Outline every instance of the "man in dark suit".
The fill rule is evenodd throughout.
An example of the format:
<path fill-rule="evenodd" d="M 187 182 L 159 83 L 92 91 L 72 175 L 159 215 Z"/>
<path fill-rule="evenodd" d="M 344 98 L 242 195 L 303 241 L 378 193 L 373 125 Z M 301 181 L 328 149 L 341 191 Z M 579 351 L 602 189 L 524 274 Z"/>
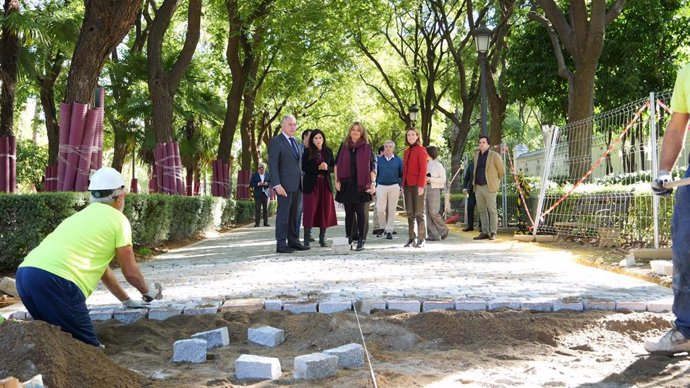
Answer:
<path fill-rule="evenodd" d="M 298 208 L 301 201 L 302 180 L 301 159 L 302 154 L 294 137 L 297 126 L 295 117 L 287 114 L 281 122 L 281 133 L 274 137 L 269 144 L 268 152 L 269 178 L 277 195 L 278 204 L 277 208 L 275 234 L 277 244 L 276 253 L 291 253 L 297 250 L 305 250 L 310 249 L 299 242 L 299 235 L 296 228 Z"/>
<path fill-rule="evenodd" d="M 268 211 L 267 209 L 269 193 L 269 185 L 270 181 L 269 177 L 265 172 L 265 166 L 262 162 L 258 167 L 258 172 L 253 173 L 250 179 L 250 185 L 253 189 L 253 196 L 255 203 L 255 227 L 260 226 L 260 216 L 263 215 L 263 222 L 264 226 L 270 226 L 268 223 Z"/>
<path fill-rule="evenodd" d="M 471 158 L 465 170 L 463 182 L 463 193 L 467 195 L 467 202 L 466 227 L 462 230 L 466 232 L 474 230 L 474 212 L 476 205 L 476 199 L 474 191 L 474 181 L 473 177 L 474 169 L 474 162 Z M 479 228 L 481 231 L 481 220 L 479 223 Z"/>

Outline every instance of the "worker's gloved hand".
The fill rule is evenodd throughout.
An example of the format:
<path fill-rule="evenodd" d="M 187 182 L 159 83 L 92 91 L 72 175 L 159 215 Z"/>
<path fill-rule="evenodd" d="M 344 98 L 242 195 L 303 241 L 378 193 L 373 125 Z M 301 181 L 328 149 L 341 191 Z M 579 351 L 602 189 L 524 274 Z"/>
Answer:
<path fill-rule="evenodd" d="M 147 309 L 150 307 L 146 305 L 143 302 L 134 300 L 130 298 L 122 302 L 122 304 L 124 308 L 137 309 Z"/>
<path fill-rule="evenodd" d="M 142 299 L 146 302 L 150 302 L 155 299 L 158 300 L 162 299 L 163 295 L 162 294 L 162 287 L 160 283 L 148 283 L 147 286 L 148 290 L 146 293 L 142 293 Z"/>
<path fill-rule="evenodd" d="M 659 170 L 657 174 L 657 178 L 652 181 L 651 185 L 652 191 L 653 189 L 654 194 L 663 197 L 668 197 L 672 194 L 673 190 L 672 188 L 665 188 L 664 185 L 672 180 L 671 176 L 669 172 L 664 170 Z"/>

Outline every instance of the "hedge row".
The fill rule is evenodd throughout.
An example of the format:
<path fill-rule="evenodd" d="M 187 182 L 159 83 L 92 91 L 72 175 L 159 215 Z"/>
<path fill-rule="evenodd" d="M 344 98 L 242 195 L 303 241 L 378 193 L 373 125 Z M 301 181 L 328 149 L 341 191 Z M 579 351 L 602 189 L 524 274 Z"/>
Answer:
<path fill-rule="evenodd" d="M 133 242 L 137 248 L 142 247 L 153 248 L 167 242 L 173 242 L 195 237 L 210 227 L 222 228 L 253 221 L 254 205 L 253 201 L 237 201 L 206 196 L 194 197 L 160 195 L 155 194 L 129 194 L 126 199 L 124 213 L 132 224 Z M 15 270 L 27 254 L 35 247 L 66 218 L 88 206 L 88 193 L 41 193 L 24 195 L 10 195 L 0 194 L 0 271 Z M 276 202 L 272 201 L 269 207 L 271 214 L 275 213 Z"/>

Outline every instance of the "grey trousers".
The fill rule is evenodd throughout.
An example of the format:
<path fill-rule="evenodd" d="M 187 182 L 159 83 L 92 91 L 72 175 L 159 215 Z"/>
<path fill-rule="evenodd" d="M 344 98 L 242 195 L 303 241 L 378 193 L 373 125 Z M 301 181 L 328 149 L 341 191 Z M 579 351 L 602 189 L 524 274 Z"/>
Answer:
<path fill-rule="evenodd" d="M 481 232 L 488 235 L 497 233 L 498 224 L 497 203 L 496 199 L 497 193 L 488 191 L 488 186 L 484 185 L 480 186 L 478 184 L 475 188 L 475 194 L 477 205 L 477 210 L 480 216 L 481 224 Z"/>
<path fill-rule="evenodd" d="M 426 192 L 422 195 L 418 195 L 418 186 L 404 186 L 403 190 L 405 207 L 408 221 L 408 233 L 409 239 L 414 239 L 415 237 L 422 240 L 426 239 L 426 225 L 424 211 L 424 207 Z M 415 231 L 415 225 L 417 230 Z"/>
<path fill-rule="evenodd" d="M 426 186 L 426 204 L 427 226 L 427 236 L 429 239 L 440 240 L 442 235 L 446 234 L 448 232 L 448 228 L 445 224 L 440 213 L 441 203 L 441 193 L 442 189 L 437 188 L 433 188 L 429 185 Z"/>

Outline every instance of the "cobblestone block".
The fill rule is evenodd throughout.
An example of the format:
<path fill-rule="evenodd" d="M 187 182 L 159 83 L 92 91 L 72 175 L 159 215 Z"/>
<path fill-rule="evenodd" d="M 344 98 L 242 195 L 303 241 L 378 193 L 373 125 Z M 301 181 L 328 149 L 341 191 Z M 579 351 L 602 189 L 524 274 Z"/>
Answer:
<path fill-rule="evenodd" d="M 89 310 L 89 316 L 92 321 L 103 321 L 112 319 L 115 308 L 113 307 L 107 308 L 109 307 L 100 307 L 94 308 Z"/>
<path fill-rule="evenodd" d="M 494 310 L 503 308 L 516 309 L 514 310 L 520 309 L 521 303 L 518 301 L 503 299 L 494 299 L 489 301 L 488 302 L 488 310 Z"/>
<path fill-rule="evenodd" d="M 27 311 L 23 310 L 19 310 L 14 312 L 9 315 L 8 319 L 19 320 L 31 320 L 32 318 L 30 314 Z"/>
<path fill-rule="evenodd" d="M 384 300 L 367 299 L 360 301 L 356 301 L 353 306 L 356 308 L 358 313 L 361 313 L 366 315 L 370 314 L 372 310 L 376 309 L 385 310 L 386 308 L 386 301 Z"/>
<path fill-rule="evenodd" d="M 220 312 L 229 311 L 252 311 L 260 309 L 264 307 L 264 300 L 260 298 L 241 298 L 239 299 L 229 299 L 224 301 L 220 308 Z"/>
<path fill-rule="evenodd" d="M 581 311 L 585 308 L 582 301 L 555 301 L 553 305 L 553 311 L 569 310 L 572 311 Z"/>
<path fill-rule="evenodd" d="M 421 302 L 418 300 L 387 300 L 387 310 L 401 310 L 407 312 L 421 312 Z"/>
<path fill-rule="evenodd" d="M 207 349 L 211 349 L 215 348 L 229 345 L 229 332 L 227 327 L 223 327 L 214 330 L 206 331 L 193 334 L 191 337 L 194 338 L 204 339 L 207 343 Z"/>
<path fill-rule="evenodd" d="M 633 301 L 617 301 L 616 304 L 616 310 L 642 311 L 646 311 L 647 309 L 647 303 L 645 302 Z"/>
<path fill-rule="evenodd" d="M 283 311 L 289 311 L 296 314 L 303 313 L 308 313 L 317 312 L 317 302 L 298 302 L 296 303 L 283 303 Z"/>
<path fill-rule="evenodd" d="M 364 366 L 364 350 L 362 345 L 354 343 L 344 345 L 336 348 L 325 350 L 323 353 L 336 356 L 338 357 L 338 365 L 342 368 L 360 368 Z"/>
<path fill-rule="evenodd" d="M 616 301 L 604 300 L 582 299 L 584 310 L 601 310 L 612 311 L 616 309 Z"/>
<path fill-rule="evenodd" d="M 217 313 L 219 308 L 221 305 L 221 301 L 207 301 L 199 304 L 195 304 L 184 308 L 183 313 L 185 315 L 202 315 L 213 314 Z"/>
<path fill-rule="evenodd" d="M 207 351 L 207 344 L 205 339 L 186 339 L 174 342 L 173 349 L 173 362 L 178 363 L 184 362 L 193 363 L 203 363 L 206 361 Z"/>
<path fill-rule="evenodd" d="M 149 310 L 149 314 L 148 318 L 152 320 L 165 320 L 171 317 L 183 314 L 184 307 L 175 308 L 169 307 L 164 308 L 153 308 Z"/>
<path fill-rule="evenodd" d="M 672 309 L 672 303 L 673 303 L 672 299 L 663 299 L 661 300 L 649 301 L 647 304 L 647 311 L 660 313 L 663 312 L 670 312 Z"/>
<path fill-rule="evenodd" d="M 281 311 L 283 307 L 283 303 L 282 300 L 265 300 L 264 302 L 264 306 L 265 310 L 270 311 Z"/>
<path fill-rule="evenodd" d="M 118 321 L 124 324 L 131 324 L 140 320 L 147 317 L 148 310 L 144 309 L 116 309 L 113 313 L 113 318 Z"/>
<path fill-rule="evenodd" d="M 484 300 L 476 299 L 461 299 L 455 301 L 455 309 L 461 311 L 474 311 L 487 310 L 488 303 Z"/>
<path fill-rule="evenodd" d="M 451 300 L 446 301 L 423 301 L 422 306 L 422 312 L 426 312 L 434 310 L 440 310 L 455 309 L 455 302 Z"/>
<path fill-rule="evenodd" d="M 351 246 L 348 242 L 347 238 L 343 237 L 334 237 L 330 239 L 332 240 L 332 253 L 339 254 L 349 254 L 351 250 Z"/>
<path fill-rule="evenodd" d="M 295 357 L 294 364 L 293 377 L 296 379 L 318 379 L 336 375 L 338 364 L 338 357 L 334 355 L 330 355 L 322 353 L 314 353 Z"/>
<path fill-rule="evenodd" d="M 521 302 L 521 309 L 525 310 L 540 311 L 553 311 L 553 301 L 536 299 L 531 300 L 529 299 Z"/>
<path fill-rule="evenodd" d="M 283 330 L 268 326 L 258 326 L 260 327 L 248 328 L 248 340 L 253 343 L 265 346 L 271 347 L 275 347 L 279 345 L 285 341 L 285 334 Z"/>
<path fill-rule="evenodd" d="M 352 302 L 348 300 L 349 301 L 322 301 L 318 303 L 318 312 L 326 314 L 331 314 L 343 311 L 347 311 L 352 309 Z"/>
<path fill-rule="evenodd" d="M 281 377 L 282 373 L 280 362 L 278 358 L 266 357 L 244 354 L 235 361 L 235 375 L 237 379 L 264 379 L 273 380 Z"/>

